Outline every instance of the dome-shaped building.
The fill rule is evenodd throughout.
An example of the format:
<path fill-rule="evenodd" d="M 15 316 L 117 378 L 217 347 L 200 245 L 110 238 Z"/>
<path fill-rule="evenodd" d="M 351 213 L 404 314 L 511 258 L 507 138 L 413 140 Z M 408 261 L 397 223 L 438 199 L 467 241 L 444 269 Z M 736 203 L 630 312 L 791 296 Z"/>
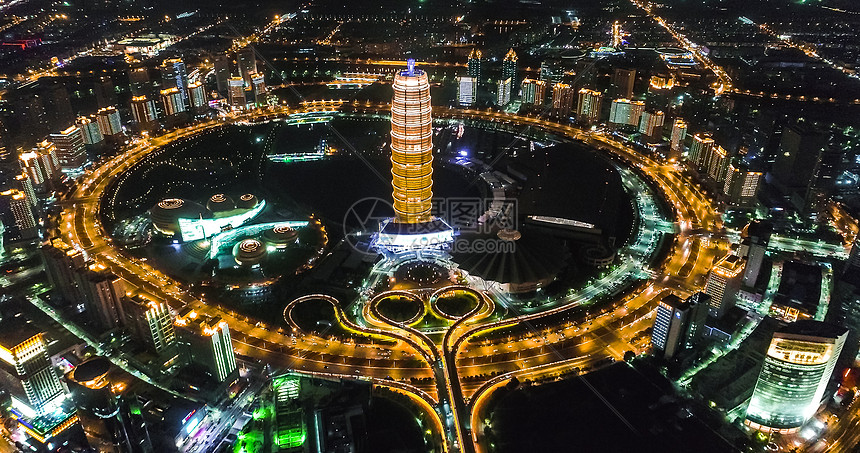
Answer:
<path fill-rule="evenodd" d="M 236 209 L 236 205 L 232 199 L 228 196 L 222 193 L 218 193 L 211 196 L 208 201 L 206 207 L 214 213 L 217 212 L 222 212 L 231 210 Z"/>
<path fill-rule="evenodd" d="M 233 256 L 237 264 L 250 267 L 260 264 L 267 254 L 267 250 L 265 245 L 257 239 L 249 238 L 241 241 L 236 244 L 233 249 Z"/>
<path fill-rule="evenodd" d="M 191 201 L 179 198 L 168 198 L 160 201 L 150 209 L 150 215 L 155 229 L 160 233 L 166 236 L 175 236 L 179 231 L 178 218 L 211 218 L 211 212 L 201 205 Z"/>
<path fill-rule="evenodd" d="M 259 204 L 259 199 L 255 195 L 250 193 L 245 194 L 241 195 L 236 203 L 236 207 L 242 209 L 251 209 L 255 207 Z"/>
<path fill-rule="evenodd" d="M 284 248 L 296 242 L 299 233 L 294 229 L 286 225 L 277 225 L 263 233 L 263 240 L 268 245 L 277 248 Z"/>

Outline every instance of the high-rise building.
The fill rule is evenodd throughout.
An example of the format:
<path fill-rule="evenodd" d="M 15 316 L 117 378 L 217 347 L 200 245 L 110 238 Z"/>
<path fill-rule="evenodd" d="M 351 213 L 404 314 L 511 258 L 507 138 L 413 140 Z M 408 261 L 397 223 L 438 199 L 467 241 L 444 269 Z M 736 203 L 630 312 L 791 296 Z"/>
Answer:
<path fill-rule="evenodd" d="M 86 161 L 86 153 L 83 135 L 80 129 L 76 126 L 71 126 L 59 132 L 50 134 L 50 140 L 56 148 L 56 152 L 61 169 L 73 169 L 81 167 Z"/>
<path fill-rule="evenodd" d="M 0 217 L 4 230 L 3 235 L 4 243 L 14 243 L 20 241 L 25 241 L 35 239 L 38 235 L 38 227 L 33 214 L 32 206 L 28 200 L 26 194 L 16 189 L 10 189 L 0 193 Z"/>
<path fill-rule="evenodd" d="M 103 136 L 113 136 L 122 133 L 122 126 L 119 112 L 115 107 L 111 106 L 99 109 L 96 115 L 97 116 L 98 126 Z"/>
<path fill-rule="evenodd" d="M 477 81 L 474 77 L 468 76 L 457 76 L 458 88 L 458 102 L 460 106 L 470 106 L 475 103 L 476 95 Z"/>
<path fill-rule="evenodd" d="M 510 78 L 506 78 L 498 81 L 497 90 L 497 105 L 498 105 L 503 107 L 510 103 L 512 86 L 511 83 L 512 82 Z"/>
<path fill-rule="evenodd" d="M 569 84 L 557 83 L 553 86 L 552 103 L 553 113 L 560 118 L 569 118 L 574 101 L 574 90 Z"/>
<path fill-rule="evenodd" d="M 87 258 L 82 251 L 72 247 L 60 239 L 52 239 L 49 244 L 43 245 L 40 250 L 49 283 L 64 301 L 71 303 L 81 303 L 84 298 L 77 275 L 86 270 Z"/>
<path fill-rule="evenodd" d="M 470 53 L 468 57 L 467 64 L 468 75 L 474 78 L 479 84 L 482 79 L 482 52 L 474 47 Z"/>
<path fill-rule="evenodd" d="M 264 74 L 260 73 L 252 73 L 250 76 L 251 82 L 251 86 L 257 103 L 261 103 L 261 98 L 266 94 L 267 90 L 265 82 Z"/>
<path fill-rule="evenodd" d="M 81 131 L 85 145 L 93 145 L 102 142 L 104 139 L 103 135 L 98 126 L 98 123 L 87 117 L 79 117 L 76 121 L 76 125 Z"/>
<path fill-rule="evenodd" d="M 627 99 L 614 99 L 610 107 L 610 115 L 609 122 L 613 124 L 638 127 L 642 114 L 645 110 L 645 103 L 642 101 L 635 101 Z"/>
<path fill-rule="evenodd" d="M 12 184 L 15 189 L 20 191 L 25 194 L 27 200 L 31 207 L 37 207 L 38 201 L 34 188 L 30 180 L 25 171 L 15 176 Z"/>
<path fill-rule="evenodd" d="M 589 124 L 598 122 L 600 116 L 600 112 L 602 96 L 601 92 L 585 88 L 580 89 L 577 108 L 577 121 L 584 124 Z"/>
<path fill-rule="evenodd" d="M 774 333 L 746 413 L 745 424 L 756 431 L 790 433 L 795 431 L 815 414 L 821 403 L 848 334 L 848 329 L 816 321 L 802 320 L 790 324 Z"/>
<path fill-rule="evenodd" d="M 228 94 L 228 81 L 231 77 L 230 62 L 228 57 L 222 54 L 214 57 L 214 67 L 217 89 L 222 96 Z"/>
<path fill-rule="evenodd" d="M 813 177 L 821 159 L 827 147 L 827 135 L 806 123 L 797 123 L 784 129 L 776 158 L 772 170 L 773 175 L 778 182 L 788 189 L 797 189 L 805 191 L 813 181 Z"/>
<path fill-rule="evenodd" d="M 237 51 L 237 58 L 239 73 L 245 84 L 245 86 L 252 86 L 251 74 L 257 73 L 257 67 L 256 54 L 254 48 L 249 45 Z"/>
<path fill-rule="evenodd" d="M 649 111 L 645 110 L 640 117 L 639 129 L 639 133 L 647 137 L 650 142 L 656 142 L 661 140 L 662 136 L 662 130 L 665 119 L 665 114 L 661 111 Z"/>
<path fill-rule="evenodd" d="M 129 326 L 135 338 L 147 345 L 150 350 L 158 354 L 164 353 L 174 346 L 176 342 L 176 337 L 173 318 L 166 304 L 162 301 L 157 301 L 138 295 L 122 298 L 123 311 L 125 316 L 125 325 Z"/>
<path fill-rule="evenodd" d="M 564 70 L 560 61 L 556 60 L 545 59 L 541 63 L 539 75 L 539 79 L 544 81 L 548 84 L 554 84 L 561 83 L 564 76 Z"/>
<path fill-rule="evenodd" d="M 47 350 L 44 334 L 18 316 L 9 316 L 0 320 L 0 358 L 0 372 L 3 376 L 4 387 L 11 395 L 12 407 L 28 418 L 55 411 L 65 397 L 65 392 L 60 380 L 51 363 Z"/>
<path fill-rule="evenodd" d="M 743 285 L 750 287 L 754 286 L 758 278 L 764 258 L 766 254 L 768 244 L 772 231 L 772 227 L 768 224 L 758 221 L 754 221 L 747 225 L 742 232 L 741 237 L 741 243 L 737 253 L 745 260 L 745 266 L 742 281 Z"/>
<path fill-rule="evenodd" d="M 53 188 L 55 182 L 60 179 L 61 174 L 55 146 L 50 141 L 44 140 L 35 146 L 31 151 L 21 154 L 19 162 L 22 168 L 26 173 L 37 193 L 45 193 L 49 191 Z"/>
<path fill-rule="evenodd" d="M 409 60 L 408 69 L 398 72 L 395 76 L 393 87 L 394 93 L 392 101 L 391 134 L 393 203 L 396 223 L 422 223 L 431 219 L 432 180 L 432 126 L 430 88 L 428 77 L 424 71 L 414 68 L 414 60 Z"/>
<path fill-rule="evenodd" d="M 716 183 L 724 182 L 727 175 L 731 159 L 726 149 L 718 145 L 711 148 L 711 152 L 706 163 L 705 171 Z"/>
<path fill-rule="evenodd" d="M 125 317 L 123 313 L 123 307 L 120 302 L 121 297 L 125 294 L 125 285 L 121 278 L 105 270 L 104 266 L 94 265 L 87 270 L 79 271 L 77 275 L 78 285 L 84 298 L 84 304 L 90 319 L 95 320 L 101 329 L 108 330 L 120 327 Z"/>
<path fill-rule="evenodd" d="M 157 113 L 154 101 L 146 96 L 144 95 L 132 97 L 130 107 L 132 114 L 133 120 L 141 126 L 145 127 L 157 120 Z"/>
<path fill-rule="evenodd" d="M 736 254 L 730 253 L 717 262 L 710 271 L 705 285 L 704 292 L 710 296 L 710 306 L 709 311 L 711 315 L 720 318 L 735 304 L 737 293 L 740 287 L 741 279 L 741 275 L 744 269 L 744 260 Z"/>
<path fill-rule="evenodd" d="M 692 347 L 694 343 L 699 337 L 708 313 L 708 304 L 709 296 L 703 293 L 697 293 L 684 300 L 673 294 L 666 295 L 658 305 L 652 332 L 652 343 L 655 349 L 661 352 L 662 356 L 666 358 L 672 358 L 679 352 Z"/>
<path fill-rule="evenodd" d="M 705 167 L 706 157 L 710 155 L 715 144 L 714 140 L 710 136 L 696 133 L 693 137 L 691 145 L 689 150 L 688 159 L 697 169 L 701 169 Z"/>
<path fill-rule="evenodd" d="M 119 412 L 119 398 L 113 394 L 108 376 L 111 366 L 110 361 L 103 357 L 93 357 L 81 363 L 66 374 L 64 378 L 77 411 L 78 417 L 90 447 L 99 452 L 114 453 L 124 453 L 133 451 Z"/>
<path fill-rule="evenodd" d="M 637 70 L 633 69 L 615 68 L 613 74 L 611 82 L 612 84 L 613 92 L 615 96 L 628 99 L 633 97 L 634 85 Z"/>
<path fill-rule="evenodd" d="M 161 67 L 160 66 L 162 82 L 161 86 L 163 90 L 175 88 L 179 91 L 183 105 L 189 99 L 187 91 L 188 79 L 185 63 L 179 58 L 171 58 L 163 61 Z"/>
<path fill-rule="evenodd" d="M 678 118 L 674 120 L 671 132 L 670 143 L 670 158 L 680 159 L 683 154 L 684 148 L 684 142 L 687 134 L 688 124 L 682 119 Z"/>
<path fill-rule="evenodd" d="M 749 207 L 755 205 L 756 199 L 763 175 L 763 172 L 751 171 L 743 163 L 735 162 L 728 165 L 723 191 L 727 198 L 728 203 L 736 206 Z"/>
<path fill-rule="evenodd" d="M 510 78 L 512 86 L 519 86 L 518 77 L 518 56 L 512 48 L 506 53 L 502 63 L 502 73 L 501 78 L 502 80 Z"/>
<path fill-rule="evenodd" d="M 522 85 L 522 103 L 525 105 L 530 105 L 541 106 L 545 103 L 546 89 L 546 82 L 540 80 L 528 79 L 529 78 L 523 80 Z"/>
<path fill-rule="evenodd" d="M 190 98 L 189 102 L 191 109 L 195 110 L 204 109 L 207 105 L 207 98 L 204 87 L 202 82 L 197 81 L 189 84 L 188 89 Z"/>
<path fill-rule="evenodd" d="M 149 69 L 146 67 L 138 67 L 128 69 L 128 75 L 131 92 L 133 96 L 144 96 L 151 95 L 153 91 L 153 85 L 149 73 Z"/>
<path fill-rule="evenodd" d="M 228 80 L 228 104 L 234 108 L 244 109 L 246 106 L 246 102 L 244 84 L 244 80 L 240 77 L 230 77 Z"/>
<path fill-rule="evenodd" d="M 165 116 L 170 116 L 185 112 L 186 108 L 180 90 L 174 87 L 160 91 L 163 110 Z"/>
<path fill-rule="evenodd" d="M 231 338 L 227 322 L 219 318 L 212 318 L 205 315 L 199 314 L 192 310 L 186 310 L 178 316 L 175 321 L 178 337 L 182 351 L 187 354 L 192 362 L 204 366 L 218 382 L 230 381 L 237 376 L 237 370 L 234 352 L 232 348 Z"/>

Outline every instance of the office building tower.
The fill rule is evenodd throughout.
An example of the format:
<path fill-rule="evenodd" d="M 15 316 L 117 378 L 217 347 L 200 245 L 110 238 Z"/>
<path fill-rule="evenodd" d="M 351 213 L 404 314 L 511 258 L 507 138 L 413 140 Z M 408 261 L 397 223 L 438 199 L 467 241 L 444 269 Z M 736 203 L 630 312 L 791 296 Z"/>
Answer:
<path fill-rule="evenodd" d="M 149 69 L 146 67 L 138 67 L 128 69 L 128 74 L 130 89 L 133 96 L 144 96 L 151 95 L 153 91 L 153 84 L 150 78 Z"/>
<path fill-rule="evenodd" d="M 77 126 L 71 126 L 59 132 L 50 134 L 50 140 L 54 145 L 56 149 L 56 154 L 61 168 L 66 169 L 75 169 L 81 167 L 86 161 L 86 153 L 83 135 Z"/>
<path fill-rule="evenodd" d="M 132 397 L 122 398 L 120 402 L 119 413 L 128 438 L 132 453 L 153 453 L 154 449 L 146 420 L 143 414 L 142 404 L 136 396 Z"/>
<path fill-rule="evenodd" d="M 166 304 L 162 301 L 157 301 L 138 295 L 130 297 L 124 297 L 121 301 L 125 318 L 125 325 L 129 327 L 133 336 L 144 344 L 153 352 L 157 354 L 163 354 L 175 345 L 176 337 L 173 318 Z"/>
<path fill-rule="evenodd" d="M 741 279 L 741 275 L 744 269 L 744 260 L 736 254 L 730 253 L 717 262 L 710 271 L 705 285 L 704 292 L 710 296 L 710 306 L 709 313 L 713 316 L 720 318 L 735 304 L 737 293 L 740 288 Z"/>
<path fill-rule="evenodd" d="M 524 79 L 522 83 L 522 105 L 530 105 L 541 106 L 545 103 L 546 87 L 546 82 L 540 80 L 528 79 Z"/>
<path fill-rule="evenodd" d="M 421 223 L 431 220 L 432 178 L 432 128 L 430 86 L 426 72 L 414 67 L 414 60 L 409 60 L 408 69 L 398 72 L 395 76 L 393 87 L 394 91 L 391 110 L 391 149 L 393 200 L 396 223 Z"/>
<path fill-rule="evenodd" d="M 122 127 L 120 114 L 116 107 L 111 106 L 99 109 L 96 115 L 99 128 L 103 136 L 114 136 L 122 133 Z"/>
<path fill-rule="evenodd" d="M 497 85 L 497 105 L 503 107 L 510 103 L 511 95 L 511 91 L 512 87 L 510 77 L 499 81 Z"/>
<path fill-rule="evenodd" d="M 46 192 L 52 189 L 54 184 L 60 179 L 61 175 L 60 168 L 55 145 L 48 140 L 44 140 L 36 145 L 31 151 L 21 154 L 19 161 L 22 168 L 27 174 L 33 184 L 35 190 L 40 193 Z"/>
<path fill-rule="evenodd" d="M 187 355 L 191 362 L 205 367 L 218 382 L 228 382 L 237 377 L 237 368 L 228 325 L 226 321 L 197 313 L 192 310 L 186 310 L 177 317 L 175 322 L 180 349 Z"/>
<path fill-rule="evenodd" d="M 645 110 L 645 103 L 642 101 L 634 101 L 627 99 L 616 99 L 612 101 L 610 108 L 610 114 L 609 123 L 617 125 L 638 127 L 642 115 Z"/>
<path fill-rule="evenodd" d="M 635 77 L 636 77 L 636 69 L 631 69 L 615 68 L 611 80 L 614 96 L 629 99 L 633 97 Z"/>
<path fill-rule="evenodd" d="M 501 78 L 502 80 L 510 78 L 512 86 L 519 86 L 518 77 L 518 58 L 512 47 L 504 57 L 502 64 L 502 73 Z"/>
<path fill-rule="evenodd" d="M 732 205 L 743 207 L 751 207 L 755 205 L 758 192 L 763 176 L 762 172 L 751 171 L 741 162 L 729 163 L 722 192 L 727 196 L 727 202 Z"/>
<path fill-rule="evenodd" d="M 0 193 L 0 219 L 4 228 L 3 239 L 5 244 L 10 244 L 22 241 L 26 241 L 34 239 L 38 237 L 38 226 L 34 217 L 32 207 L 25 193 L 15 189 L 10 189 Z"/>
<path fill-rule="evenodd" d="M 257 64 L 255 51 L 253 47 L 249 45 L 237 51 L 237 58 L 239 73 L 244 82 L 245 86 L 252 86 L 251 74 L 257 73 Z"/>
<path fill-rule="evenodd" d="M 652 343 L 655 349 L 665 358 L 672 358 L 679 352 L 691 348 L 699 336 L 707 317 L 709 304 L 709 296 L 703 293 L 697 293 L 684 300 L 673 294 L 666 295 L 658 304 L 652 334 Z"/>
<path fill-rule="evenodd" d="M 739 248 L 739 255 L 746 260 L 742 281 L 743 285 L 750 287 L 754 286 L 759 276 L 773 228 L 769 223 L 758 221 L 753 221 L 743 228 L 741 235 L 741 244 Z"/>
<path fill-rule="evenodd" d="M 687 134 L 688 124 L 683 120 L 679 118 L 674 120 L 671 132 L 670 141 L 670 148 L 669 157 L 677 160 L 680 159 L 684 152 L 684 142 Z"/>
<path fill-rule="evenodd" d="M 77 277 L 78 285 L 84 298 L 84 304 L 90 319 L 96 322 L 101 329 L 110 330 L 121 326 L 125 317 L 120 300 L 125 293 L 125 286 L 122 279 L 114 274 L 107 271 L 103 266 L 93 265 L 89 269 L 78 272 Z"/>
<path fill-rule="evenodd" d="M 14 188 L 24 194 L 31 207 L 37 207 L 38 201 L 34 188 L 30 179 L 25 172 L 23 172 L 15 176 L 12 184 Z"/>
<path fill-rule="evenodd" d="M 11 316 L 0 319 L 0 372 L 5 389 L 10 393 L 13 408 L 26 417 L 31 418 L 54 411 L 66 396 L 59 377 L 53 368 L 48 354 L 44 334 L 18 316 Z"/>
<path fill-rule="evenodd" d="M 160 69 L 162 82 L 161 86 L 163 90 L 176 88 L 180 94 L 183 105 L 188 99 L 187 87 L 189 83 L 185 64 L 180 58 L 171 58 L 163 61 Z"/>
<path fill-rule="evenodd" d="M 709 177 L 718 183 L 724 183 L 731 160 L 726 149 L 718 145 L 709 149 L 711 150 L 704 170 Z"/>
<path fill-rule="evenodd" d="M 827 135 L 806 123 L 797 123 L 784 129 L 772 171 L 773 175 L 778 182 L 788 190 L 796 189 L 805 192 L 812 182 L 820 161 L 827 147 Z"/>
<path fill-rule="evenodd" d="M 87 117 L 79 117 L 76 121 L 76 125 L 81 131 L 83 139 L 85 145 L 92 145 L 100 143 L 104 140 L 103 135 L 98 126 L 98 123 Z"/>
<path fill-rule="evenodd" d="M 475 78 L 468 76 L 457 76 L 458 88 L 458 102 L 460 106 L 472 106 L 475 102 L 476 96 L 477 82 Z"/>
<path fill-rule="evenodd" d="M 553 86 L 552 103 L 553 113 L 560 118 L 566 118 L 570 117 L 571 112 L 574 102 L 574 90 L 569 84 L 557 83 Z"/>
<path fill-rule="evenodd" d="M 170 116 L 185 112 L 186 108 L 180 91 L 176 88 L 169 88 L 160 92 L 164 115 L 169 117 Z"/>
<path fill-rule="evenodd" d="M 790 433 L 795 431 L 814 415 L 821 403 L 848 334 L 848 329 L 816 321 L 802 320 L 790 324 L 774 333 L 746 413 L 745 424 L 756 431 Z"/>
<path fill-rule="evenodd" d="M 545 81 L 548 85 L 553 85 L 561 82 L 564 76 L 564 70 L 559 60 L 544 59 L 541 63 L 539 75 L 539 79 Z"/>
<path fill-rule="evenodd" d="M 78 304 L 83 302 L 84 296 L 78 281 L 78 274 L 85 271 L 87 266 L 87 257 L 82 251 L 72 247 L 63 241 L 55 238 L 40 248 L 41 256 L 49 283 L 63 300 L 70 303 Z"/>
<path fill-rule="evenodd" d="M 202 82 L 198 81 L 189 84 L 188 90 L 190 98 L 189 103 L 192 110 L 198 110 L 205 109 L 208 104 L 208 99 Z"/>
<path fill-rule="evenodd" d="M 250 76 L 252 90 L 255 96 L 255 100 L 260 103 L 262 96 L 263 98 L 267 91 L 264 75 L 261 73 L 252 73 Z"/>
<path fill-rule="evenodd" d="M 155 102 L 146 96 L 142 95 L 132 97 L 130 107 L 132 114 L 133 120 L 140 125 L 144 127 L 156 121 L 157 117 Z"/>
<path fill-rule="evenodd" d="M 474 47 L 470 53 L 468 57 L 467 63 L 467 67 L 468 75 L 473 78 L 479 83 L 482 79 L 482 52 Z"/>
<path fill-rule="evenodd" d="M 602 95 L 600 92 L 586 88 L 580 89 L 577 107 L 577 121 L 584 124 L 591 124 L 599 122 Z"/>
<path fill-rule="evenodd" d="M 230 62 L 229 58 L 225 55 L 221 54 L 214 57 L 214 69 L 217 88 L 218 92 L 223 96 L 228 93 L 228 81 L 231 77 Z"/>
<path fill-rule="evenodd" d="M 2 118 L 3 114 L 0 114 L 0 163 L 5 163 L 14 161 L 17 157 L 14 152 L 13 146 L 10 139 L 9 133 L 5 126 Z"/>
<path fill-rule="evenodd" d="M 244 109 L 246 105 L 245 91 L 244 86 L 244 80 L 240 77 L 232 77 L 228 79 L 228 104 L 234 108 Z"/>
<path fill-rule="evenodd" d="M 83 429 L 90 447 L 100 453 L 125 453 L 133 451 L 119 412 L 119 397 L 113 394 L 108 376 L 111 366 L 110 361 L 103 357 L 93 357 L 81 363 L 66 374 L 64 378 L 75 406 L 79 420 Z"/>
<path fill-rule="evenodd" d="M 101 108 L 116 104 L 117 100 L 117 96 L 113 82 L 110 77 L 104 76 L 105 77 L 100 77 L 94 82 L 93 91 L 97 106 Z"/>
<path fill-rule="evenodd" d="M 659 142 L 662 138 L 662 131 L 665 119 L 665 114 L 661 111 L 644 111 L 640 118 L 639 129 L 639 133 L 647 137 L 649 142 Z"/>
<path fill-rule="evenodd" d="M 705 168 L 706 156 L 710 156 L 712 148 L 715 146 L 715 142 L 709 135 L 701 134 L 695 134 L 692 139 L 692 141 L 688 155 L 688 161 L 692 163 L 697 169 Z"/>

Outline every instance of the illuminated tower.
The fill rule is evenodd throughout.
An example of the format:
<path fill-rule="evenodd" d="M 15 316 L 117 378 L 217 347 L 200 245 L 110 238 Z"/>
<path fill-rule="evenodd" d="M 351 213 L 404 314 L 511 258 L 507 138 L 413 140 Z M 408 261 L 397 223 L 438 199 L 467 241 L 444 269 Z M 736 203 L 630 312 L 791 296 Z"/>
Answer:
<path fill-rule="evenodd" d="M 517 56 L 512 47 L 506 54 L 502 63 L 502 80 L 509 78 L 511 79 L 511 86 L 518 86 L 518 80 L 517 76 L 518 70 Z"/>
<path fill-rule="evenodd" d="M 847 329 L 815 321 L 797 321 L 774 333 L 747 410 L 745 423 L 752 428 L 766 432 L 794 432 L 814 414 L 819 407 L 848 334 Z"/>
<path fill-rule="evenodd" d="M 214 318 L 200 314 L 192 310 L 185 310 L 175 319 L 176 331 L 181 350 L 189 358 L 191 362 L 205 367 L 218 382 L 229 384 L 238 377 L 235 355 L 227 322 L 218 317 Z"/>
<path fill-rule="evenodd" d="M 480 83 L 482 75 L 482 51 L 473 48 L 468 57 L 467 67 L 469 76 L 475 78 L 478 83 Z"/>
<path fill-rule="evenodd" d="M 77 126 L 71 126 L 59 132 L 50 134 L 50 140 L 55 146 L 61 168 L 68 169 L 77 168 L 84 164 L 86 160 L 86 155 L 84 139 L 82 132 Z"/>
<path fill-rule="evenodd" d="M 410 59 L 407 70 L 399 72 L 395 77 L 393 88 L 391 132 L 393 202 L 396 222 L 405 223 L 419 223 L 429 221 L 431 213 L 432 185 L 432 128 L 430 86 L 426 72 L 414 68 L 415 61 Z"/>
<path fill-rule="evenodd" d="M 112 392 L 108 374 L 111 364 L 108 359 L 101 357 L 95 357 L 85 361 L 67 373 L 64 377 L 76 407 L 78 416 L 90 447 L 100 452 L 118 453 L 132 451 L 129 441 L 119 414 L 118 399 Z"/>
<path fill-rule="evenodd" d="M 28 418 L 55 410 L 66 395 L 58 375 L 53 368 L 47 350 L 47 344 L 42 333 L 31 324 L 23 321 L 20 317 L 8 317 L 0 321 L 0 353 L 0 375 L 11 396 L 12 407 Z"/>
<path fill-rule="evenodd" d="M 612 38 L 611 47 L 618 49 L 622 46 L 623 42 L 623 34 L 620 23 L 617 20 L 612 27 Z"/>

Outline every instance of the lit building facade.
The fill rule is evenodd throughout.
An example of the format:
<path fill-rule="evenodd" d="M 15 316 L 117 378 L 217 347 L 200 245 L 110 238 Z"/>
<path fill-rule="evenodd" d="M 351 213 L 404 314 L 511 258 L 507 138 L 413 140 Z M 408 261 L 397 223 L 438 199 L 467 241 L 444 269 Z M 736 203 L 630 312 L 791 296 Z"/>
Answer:
<path fill-rule="evenodd" d="M 120 299 L 125 293 L 125 285 L 122 279 L 99 265 L 92 265 L 89 269 L 79 271 L 76 276 L 78 285 L 83 296 L 85 308 L 90 317 L 104 330 L 114 329 L 121 326 L 124 319 Z"/>
<path fill-rule="evenodd" d="M 511 48 L 506 54 L 502 63 L 502 74 L 501 79 L 511 78 L 512 86 L 518 86 L 518 58 L 516 52 Z"/>
<path fill-rule="evenodd" d="M 612 101 L 610 108 L 610 115 L 609 122 L 616 125 L 633 126 L 638 126 L 642 115 L 645 110 L 645 103 L 642 101 L 638 101 L 626 99 L 616 99 Z"/>
<path fill-rule="evenodd" d="M 163 109 L 165 116 L 170 116 L 185 112 L 185 103 L 183 99 L 182 94 L 179 89 L 174 87 L 160 91 Z"/>
<path fill-rule="evenodd" d="M 553 113 L 561 118 L 566 118 L 570 116 L 574 101 L 574 90 L 569 84 L 557 83 L 553 86 L 552 103 Z"/>
<path fill-rule="evenodd" d="M 467 63 L 467 67 L 468 75 L 473 78 L 480 83 L 482 79 L 482 52 L 474 47 L 470 53 L 468 57 Z"/>
<path fill-rule="evenodd" d="M 19 241 L 24 241 L 34 239 L 38 237 L 38 229 L 36 221 L 33 214 L 32 207 L 25 193 L 15 189 L 10 189 L 0 193 L 0 221 L 2 221 L 4 230 L 3 235 L 4 242 L 13 243 Z"/>
<path fill-rule="evenodd" d="M 119 398 L 112 393 L 108 373 L 111 367 L 110 361 L 102 357 L 93 357 L 81 363 L 66 374 L 64 378 L 76 407 L 79 420 L 83 429 L 90 447 L 101 453 L 124 453 L 133 451 L 119 413 Z"/>
<path fill-rule="evenodd" d="M 7 375 L 11 394 L 13 407 L 26 417 L 35 417 L 55 410 L 66 396 L 58 375 L 52 367 L 43 333 L 39 332 L 19 318 L 14 317 L 0 322 L 1 330 L 4 334 L 0 336 L 0 370 Z"/>
<path fill-rule="evenodd" d="M 50 134 L 50 140 L 56 148 L 56 154 L 61 168 L 68 169 L 80 168 L 86 162 L 86 153 L 83 135 L 80 129 L 76 126 L 69 126 L 71 127 L 57 133 Z"/>
<path fill-rule="evenodd" d="M 47 277 L 50 284 L 63 300 L 70 303 L 80 303 L 84 297 L 78 284 L 77 274 L 85 269 L 87 265 L 87 259 L 82 251 L 72 247 L 61 239 L 55 238 L 48 244 L 43 245 L 40 250 Z"/>
<path fill-rule="evenodd" d="M 706 159 L 706 157 L 710 155 L 715 144 L 714 140 L 710 136 L 703 134 L 695 134 L 692 139 L 692 142 L 689 150 L 688 159 L 691 163 L 699 169 L 704 168 Z"/>
<path fill-rule="evenodd" d="M 163 61 L 161 67 L 162 89 L 176 88 L 179 92 L 183 105 L 188 98 L 187 88 L 188 84 L 188 78 L 185 63 L 179 58 L 171 58 Z"/>
<path fill-rule="evenodd" d="M 512 80 L 509 78 L 508 78 L 498 81 L 497 88 L 497 105 L 504 107 L 505 106 L 510 103 L 511 98 Z"/>
<path fill-rule="evenodd" d="M 672 358 L 679 352 L 692 347 L 700 334 L 708 313 L 708 304 L 709 296 L 703 293 L 697 293 L 685 300 L 673 294 L 668 295 L 661 300 L 657 308 L 652 334 L 652 345 L 664 358 Z"/>
<path fill-rule="evenodd" d="M 460 106 L 470 106 L 474 104 L 476 99 L 477 81 L 474 77 L 468 76 L 457 76 L 458 88 L 458 102 Z"/>
<path fill-rule="evenodd" d="M 98 126 L 103 136 L 111 136 L 119 134 L 122 132 L 122 127 L 120 114 L 116 107 L 106 107 L 98 110 L 96 117 L 98 122 Z"/>
<path fill-rule="evenodd" d="M 146 298 L 140 295 L 135 295 L 131 297 L 126 297 L 121 300 L 125 317 L 125 324 L 130 327 L 134 335 L 138 340 L 147 345 L 149 349 L 157 354 L 164 354 L 176 344 L 176 337 L 173 318 L 166 304 L 162 301 L 158 301 Z"/>
<path fill-rule="evenodd" d="M 87 117 L 79 117 L 76 121 L 76 126 L 81 130 L 83 139 L 85 145 L 93 145 L 102 142 L 104 138 L 97 122 L 92 121 L 92 119 Z"/>
<path fill-rule="evenodd" d="M 204 87 L 202 82 L 197 81 L 189 84 L 188 90 L 190 98 L 189 99 L 190 107 L 193 109 L 201 109 L 207 107 L 207 98 Z"/>
<path fill-rule="evenodd" d="M 577 107 L 577 121 L 587 124 L 590 124 L 598 122 L 600 114 L 602 95 L 599 91 L 592 90 L 587 88 L 583 88 L 579 90 L 579 95 Z"/>
<path fill-rule="evenodd" d="M 430 87 L 427 75 L 424 71 L 414 68 L 414 61 L 410 59 L 408 69 L 397 73 L 393 83 L 394 95 L 392 101 L 391 135 L 393 200 L 396 222 L 405 223 L 419 223 L 429 221 L 431 216 L 432 182 L 432 125 Z"/>
<path fill-rule="evenodd" d="M 220 318 L 213 318 L 188 310 L 177 317 L 175 321 L 179 338 L 183 351 L 190 356 L 191 362 L 204 366 L 219 382 L 227 383 L 237 377 L 237 368 L 228 323 Z"/>
<path fill-rule="evenodd" d="M 135 122 L 141 125 L 147 125 L 153 122 L 157 119 L 157 114 L 155 104 L 153 100 L 144 95 L 132 97 L 130 107 L 132 113 L 132 117 Z"/>
<path fill-rule="evenodd" d="M 682 119 L 675 119 L 673 123 L 670 139 L 670 157 L 678 159 L 683 155 L 684 142 L 688 128 L 688 124 Z"/>
<path fill-rule="evenodd" d="M 244 85 L 244 79 L 240 77 L 230 77 L 228 80 L 228 102 L 231 107 L 242 109 L 246 107 L 246 101 Z"/>
<path fill-rule="evenodd" d="M 729 254 L 717 262 L 708 274 L 708 278 L 705 285 L 704 292 L 711 297 L 709 310 L 712 315 L 719 318 L 723 316 L 727 310 L 734 306 L 737 293 L 740 287 L 741 275 L 744 268 L 744 261 L 740 256 L 733 254 Z"/>
<path fill-rule="evenodd" d="M 546 89 L 546 82 L 541 80 L 529 79 L 524 79 L 522 83 L 522 105 L 530 105 L 541 106 L 545 103 Z"/>
<path fill-rule="evenodd" d="M 639 126 L 639 133 L 644 135 L 654 141 L 659 141 L 662 135 L 662 127 L 665 121 L 665 114 L 661 111 L 644 111 L 641 116 Z"/>
<path fill-rule="evenodd" d="M 727 171 L 723 188 L 723 192 L 727 197 L 727 202 L 735 206 L 748 207 L 755 205 L 759 188 L 763 177 L 763 172 L 752 171 L 740 164 L 729 164 Z"/>
<path fill-rule="evenodd" d="M 746 413 L 745 424 L 753 429 L 768 432 L 790 433 L 795 431 L 814 414 L 820 405 L 848 334 L 847 329 L 815 321 L 797 321 L 774 333 Z"/>

